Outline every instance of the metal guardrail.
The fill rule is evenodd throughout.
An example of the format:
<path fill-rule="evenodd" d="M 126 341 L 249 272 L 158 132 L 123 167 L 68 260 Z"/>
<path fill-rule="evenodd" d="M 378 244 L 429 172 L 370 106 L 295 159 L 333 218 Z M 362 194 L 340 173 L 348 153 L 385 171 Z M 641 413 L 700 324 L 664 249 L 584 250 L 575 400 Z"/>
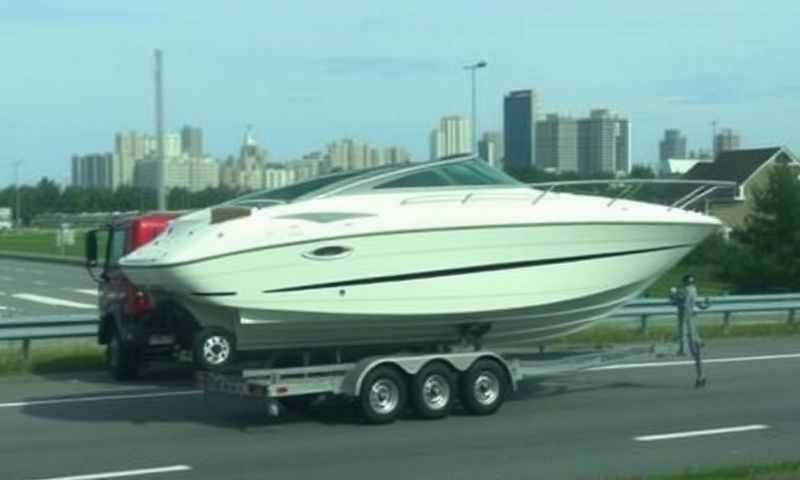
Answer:
<path fill-rule="evenodd" d="M 82 338 L 96 336 L 99 320 L 96 314 L 73 314 L 71 315 L 53 315 L 20 317 L 12 319 L 0 319 L 0 341 L 22 341 L 22 354 L 27 360 L 30 352 L 30 344 L 32 340 L 71 338 Z"/>
<path fill-rule="evenodd" d="M 695 309 L 696 314 L 700 316 L 715 315 L 722 315 L 723 330 L 728 331 L 734 313 L 775 312 L 787 312 L 786 323 L 791 324 L 795 323 L 796 313 L 800 308 L 800 294 L 794 293 L 790 294 L 752 295 L 719 296 L 708 297 L 709 305 L 707 309 Z M 637 316 L 640 320 L 641 330 L 646 331 L 648 327 L 648 319 L 657 316 L 677 316 L 677 307 L 666 298 L 650 299 L 645 299 L 634 300 L 612 315 L 611 319 L 620 320 Z"/>
<path fill-rule="evenodd" d="M 70 315 L 57 315 L 22 317 L 10 319 L 0 319 L 0 341 L 23 341 L 22 352 L 26 359 L 29 355 L 31 341 L 44 339 L 77 338 L 94 337 L 97 333 L 99 320 L 96 314 L 72 314 Z M 773 312 L 787 312 L 787 323 L 791 324 L 795 323 L 796 313 L 800 308 L 800 293 L 792 294 L 718 296 L 709 298 L 709 309 L 695 311 L 701 316 L 714 315 L 723 315 L 723 329 L 728 330 L 734 313 Z M 610 321 L 624 321 L 631 318 L 640 318 L 641 330 L 646 331 L 648 326 L 648 320 L 657 316 L 675 316 L 677 312 L 676 306 L 664 298 L 640 298 L 629 303 L 610 317 Z"/>

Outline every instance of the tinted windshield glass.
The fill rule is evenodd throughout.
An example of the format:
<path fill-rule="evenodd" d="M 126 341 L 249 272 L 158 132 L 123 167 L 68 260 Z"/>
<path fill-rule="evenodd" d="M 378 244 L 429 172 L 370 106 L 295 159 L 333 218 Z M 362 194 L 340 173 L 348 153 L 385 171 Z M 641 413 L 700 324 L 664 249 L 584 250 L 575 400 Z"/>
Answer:
<path fill-rule="evenodd" d="M 413 188 L 418 187 L 488 185 L 515 185 L 520 183 L 516 180 L 495 169 L 490 167 L 480 160 L 472 160 L 467 162 L 450 163 L 432 166 L 428 169 L 412 172 L 405 176 L 388 181 L 375 187 L 379 189 L 396 188 Z"/>
<path fill-rule="evenodd" d="M 352 171 L 343 173 L 330 175 L 290 185 L 285 187 L 253 193 L 234 199 L 229 203 L 240 205 L 266 205 L 280 203 L 288 203 L 300 197 L 316 191 L 321 190 L 329 186 L 347 179 L 364 173 L 360 171 Z"/>

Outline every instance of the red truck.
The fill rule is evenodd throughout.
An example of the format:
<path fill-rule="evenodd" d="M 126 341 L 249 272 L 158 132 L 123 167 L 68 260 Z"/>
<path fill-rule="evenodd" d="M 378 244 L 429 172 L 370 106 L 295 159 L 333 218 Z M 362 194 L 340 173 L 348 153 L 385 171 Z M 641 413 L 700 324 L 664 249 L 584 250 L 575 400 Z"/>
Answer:
<path fill-rule="evenodd" d="M 194 331 L 194 322 L 174 303 L 160 299 L 157 304 L 149 293 L 137 288 L 125 275 L 119 265 L 119 259 L 150 241 L 165 229 L 177 213 L 152 213 L 144 215 L 117 217 L 106 228 L 90 231 L 86 238 L 86 261 L 91 276 L 98 282 L 100 319 L 98 333 L 98 343 L 107 346 L 106 356 L 109 372 L 117 381 L 136 377 L 144 363 L 155 360 L 175 359 L 181 351 L 191 349 Z M 106 248 L 102 260 L 98 260 L 98 235 L 101 231 L 107 235 Z"/>

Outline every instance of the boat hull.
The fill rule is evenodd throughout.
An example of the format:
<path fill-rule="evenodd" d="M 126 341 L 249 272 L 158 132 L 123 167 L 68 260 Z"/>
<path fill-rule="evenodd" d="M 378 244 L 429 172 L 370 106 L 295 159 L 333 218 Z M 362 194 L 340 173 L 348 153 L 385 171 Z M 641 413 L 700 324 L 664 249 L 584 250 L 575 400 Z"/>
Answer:
<path fill-rule="evenodd" d="M 518 225 L 397 232 L 298 241 L 190 263 L 152 267 L 123 267 L 134 283 L 168 291 L 190 310 L 201 326 L 219 325 L 236 333 L 239 349 L 276 349 L 396 343 L 450 343 L 459 341 L 466 330 L 479 329 L 486 347 L 545 341 L 579 330 L 604 317 L 640 293 L 717 227 L 711 223 L 578 224 Z M 332 259 L 309 258 L 309 253 L 328 247 L 341 247 L 347 253 Z"/>

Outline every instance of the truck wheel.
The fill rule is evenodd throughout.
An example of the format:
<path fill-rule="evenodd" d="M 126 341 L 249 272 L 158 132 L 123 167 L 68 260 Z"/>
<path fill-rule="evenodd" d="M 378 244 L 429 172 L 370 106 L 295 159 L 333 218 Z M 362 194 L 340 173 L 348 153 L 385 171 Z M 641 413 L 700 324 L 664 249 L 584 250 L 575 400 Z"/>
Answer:
<path fill-rule="evenodd" d="M 420 417 L 428 419 L 442 418 L 448 415 L 453 404 L 454 390 L 452 380 L 452 372 L 447 366 L 441 363 L 432 363 L 422 368 L 412 379 L 411 399 L 415 410 Z"/>
<path fill-rule="evenodd" d="M 406 384 L 404 376 L 393 368 L 386 366 L 378 366 L 368 373 L 362 383 L 359 400 L 362 412 L 367 422 L 373 424 L 385 424 L 393 422 L 404 409 L 406 400 Z"/>
<path fill-rule="evenodd" d="M 107 367 L 112 378 L 117 381 L 130 380 L 136 378 L 139 372 L 139 357 L 137 351 L 133 348 L 125 344 L 116 328 L 112 329 L 106 352 L 106 361 Z"/>
<path fill-rule="evenodd" d="M 460 386 L 460 400 L 465 409 L 470 413 L 476 415 L 487 415 L 495 413 L 500 407 L 505 399 L 509 384 L 505 370 L 497 361 L 486 359 L 476 361 L 461 377 Z"/>
<path fill-rule="evenodd" d="M 234 363 L 236 351 L 235 350 L 236 346 L 235 337 L 225 329 L 218 327 L 203 328 L 194 338 L 193 352 L 196 366 L 201 369 L 206 370 L 218 371 L 223 370 L 229 367 Z"/>

